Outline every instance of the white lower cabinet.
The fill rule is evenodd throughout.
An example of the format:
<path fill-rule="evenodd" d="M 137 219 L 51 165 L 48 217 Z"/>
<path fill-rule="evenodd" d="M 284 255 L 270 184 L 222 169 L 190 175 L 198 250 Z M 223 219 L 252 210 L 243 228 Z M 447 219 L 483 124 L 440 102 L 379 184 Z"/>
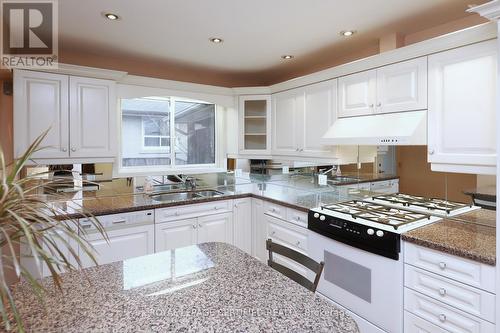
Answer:
<path fill-rule="evenodd" d="M 494 293 L 495 267 L 405 242 L 405 272 L 404 283 L 405 333 L 417 332 L 488 333 L 495 333 L 495 307 L 496 297 Z"/>
<path fill-rule="evenodd" d="M 234 237 L 233 235 L 234 245 L 247 253 L 251 255 L 252 253 L 252 198 L 243 198 L 241 199 L 237 199 L 233 201 L 233 215 Z"/>
<path fill-rule="evenodd" d="M 197 218 L 189 219 L 158 224 L 155 227 L 155 252 L 170 250 L 176 248 L 193 245 L 197 243 Z"/>
<path fill-rule="evenodd" d="M 222 242 L 226 243 L 233 244 L 233 228 L 232 213 L 223 213 L 214 215 L 206 216 L 198 218 L 198 243 L 213 242 Z"/>
<path fill-rule="evenodd" d="M 113 230 L 107 232 L 108 238 L 107 242 L 100 233 L 94 233 L 87 235 L 86 240 L 94 247 L 96 262 L 100 265 L 154 253 L 154 224 Z M 79 255 L 82 262 L 82 267 L 89 267 L 94 265 L 94 262 L 79 248 Z"/>
<path fill-rule="evenodd" d="M 253 236 L 252 245 L 252 255 L 262 262 L 266 264 L 268 256 L 265 243 L 267 234 L 266 233 L 266 225 L 264 211 L 264 202 L 260 199 L 256 199 L 252 198 L 252 238 Z"/>

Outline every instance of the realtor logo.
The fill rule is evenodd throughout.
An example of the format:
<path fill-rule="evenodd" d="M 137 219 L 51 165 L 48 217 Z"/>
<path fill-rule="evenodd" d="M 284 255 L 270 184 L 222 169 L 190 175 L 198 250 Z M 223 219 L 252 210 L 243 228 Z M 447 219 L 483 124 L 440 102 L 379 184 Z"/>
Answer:
<path fill-rule="evenodd" d="M 11 0 L 0 0 L 2 10 L 1 21 L 1 67 L 4 68 L 53 68 L 57 67 L 57 51 L 58 47 L 57 34 L 57 0 L 33 0 L 29 1 Z"/>

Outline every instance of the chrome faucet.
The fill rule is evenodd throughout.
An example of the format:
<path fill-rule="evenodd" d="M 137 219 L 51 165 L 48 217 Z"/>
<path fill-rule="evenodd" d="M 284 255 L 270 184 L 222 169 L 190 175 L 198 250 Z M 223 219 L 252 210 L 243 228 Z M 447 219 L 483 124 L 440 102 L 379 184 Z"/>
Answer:
<path fill-rule="evenodd" d="M 188 189 L 195 190 L 196 188 L 196 178 L 194 177 L 187 176 L 184 180 L 184 182 L 187 190 Z"/>

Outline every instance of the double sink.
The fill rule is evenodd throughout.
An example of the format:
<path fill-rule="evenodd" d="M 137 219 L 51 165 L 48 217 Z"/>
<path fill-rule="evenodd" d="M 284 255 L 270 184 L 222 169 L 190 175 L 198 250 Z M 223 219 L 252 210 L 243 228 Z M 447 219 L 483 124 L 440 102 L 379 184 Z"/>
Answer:
<path fill-rule="evenodd" d="M 207 198 L 216 197 L 224 195 L 222 192 L 214 190 L 193 190 L 191 191 L 179 191 L 165 192 L 155 193 L 150 195 L 151 199 L 158 202 L 164 202 L 179 201 L 195 199 Z"/>

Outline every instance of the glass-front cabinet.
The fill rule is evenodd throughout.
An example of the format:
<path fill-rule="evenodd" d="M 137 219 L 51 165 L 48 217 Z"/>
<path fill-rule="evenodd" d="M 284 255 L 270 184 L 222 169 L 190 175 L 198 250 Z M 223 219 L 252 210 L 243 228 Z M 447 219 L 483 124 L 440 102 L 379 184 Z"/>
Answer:
<path fill-rule="evenodd" d="M 270 139 L 271 135 L 270 131 L 271 107 L 271 99 L 269 95 L 247 95 L 239 97 L 239 129 L 240 133 L 239 142 L 239 147 L 240 153 L 245 154 L 265 155 L 270 153 L 271 144 Z"/>

